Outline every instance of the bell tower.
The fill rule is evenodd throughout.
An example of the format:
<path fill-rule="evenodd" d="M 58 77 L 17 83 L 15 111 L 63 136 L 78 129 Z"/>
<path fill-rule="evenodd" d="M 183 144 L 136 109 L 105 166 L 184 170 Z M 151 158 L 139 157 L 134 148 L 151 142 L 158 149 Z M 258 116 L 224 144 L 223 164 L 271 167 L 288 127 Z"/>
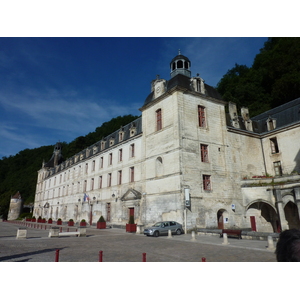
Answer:
<path fill-rule="evenodd" d="M 176 57 L 174 57 L 170 64 L 171 72 L 170 74 L 172 78 L 179 74 L 181 74 L 190 78 L 191 76 L 191 70 L 190 72 L 191 63 L 189 59 L 181 54 L 180 49 Z"/>

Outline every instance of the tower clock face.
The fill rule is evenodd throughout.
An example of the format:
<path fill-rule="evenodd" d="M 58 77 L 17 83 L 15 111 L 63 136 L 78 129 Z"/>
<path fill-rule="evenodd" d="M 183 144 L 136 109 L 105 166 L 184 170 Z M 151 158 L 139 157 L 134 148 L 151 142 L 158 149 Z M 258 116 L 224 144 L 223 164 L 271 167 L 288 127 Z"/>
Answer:
<path fill-rule="evenodd" d="M 159 93 L 161 90 L 159 86 L 156 88 L 156 93 Z"/>

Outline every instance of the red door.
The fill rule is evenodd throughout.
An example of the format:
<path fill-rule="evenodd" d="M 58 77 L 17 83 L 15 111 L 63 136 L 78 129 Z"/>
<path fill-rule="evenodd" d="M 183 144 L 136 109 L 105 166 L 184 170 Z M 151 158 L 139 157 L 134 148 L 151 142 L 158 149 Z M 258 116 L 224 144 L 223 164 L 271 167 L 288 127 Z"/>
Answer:
<path fill-rule="evenodd" d="M 258 231 L 256 229 L 256 225 L 255 216 L 250 216 L 251 230 L 254 231 Z"/>

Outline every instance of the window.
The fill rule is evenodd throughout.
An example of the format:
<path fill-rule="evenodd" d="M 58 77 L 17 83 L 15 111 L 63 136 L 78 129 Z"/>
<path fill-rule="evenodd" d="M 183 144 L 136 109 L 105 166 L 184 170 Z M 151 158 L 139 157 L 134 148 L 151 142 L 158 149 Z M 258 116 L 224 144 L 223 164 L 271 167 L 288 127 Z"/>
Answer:
<path fill-rule="evenodd" d="M 203 175 L 203 189 L 206 191 L 211 191 L 211 176 L 209 175 Z"/>
<path fill-rule="evenodd" d="M 281 162 L 279 161 L 273 163 L 274 166 L 275 176 L 281 176 L 282 174 Z"/>
<path fill-rule="evenodd" d="M 134 167 L 131 167 L 130 170 L 130 182 L 134 182 Z"/>
<path fill-rule="evenodd" d="M 92 171 L 95 171 L 95 160 L 93 160 L 92 163 Z"/>
<path fill-rule="evenodd" d="M 157 157 L 155 165 L 156 176 L 162 176 L 163 174 L 163 161 L 161 157 Z"/>
<path fill-rule="evenodd" d="M 104 141 L 101 141 L 101 150 L 104 150 L 105 149 L 105 145 L 106 141 L 102 140 Z"/>
<path fill-rule="evenodd" d="M 87 181 L 86 180 L 84 181 L 83 192 L 86 192 L 87 185 Z"/>
<path fill-rule="evenodd" d="M 272 154 L 279 153 L 278 143 L 277 142 L 277 138 L 275 137 L 276 138 L 271 138 L 270 140 L 271 152 Z"/>
<path fill-rule="evenodd" d="M 112 153 L 110 153 L 109 156 L 109 165 L 112 165 Z"/>
<path fill-rule="evenodd" d="M 110 172 L 108 175 L 108 187 L 111 187 L 112 175 Z"/>
<path fill-rule="evenodd" d="M 134 157 L 135 155 L 135 146 L 136 145 L 132 144 L 130 146 L 130 157 Z"/>
<path fill-rule="evenodd" d="M 161 109 L 158 109 L 156 112 L 156 130 L 158 131 L 162 129 L 162 116 Z"/>
<path fill-rule="evenodd" d="M 103 188 L 102 187 L 102 176 L 99 176 L 99 189 Z"/>
<path fill-rule="evenodd" d="M 122 171 L 120 171 L 122 170 L 118 171 L 118 183 L 119 185 L 122 184 Z"/>
<path fill-rule="evenodd" d="M 206 127 L 205 111 L 205 107 L 199 105 L 198 108 L 198 117 L 199 127 Z"/>
<path fill-rule="evenodd" d="M 91 185 L 90 190 L 93 190 L 94 188 L 94 178 L 91 178 Z"/>
<path fill-rule="evenodd" d="M 201 155 L 201 162 L 209 162 L 208 157 L 208 145 L 202 144 L 200 145 Z"/>
<path fill-rule="evenodd" d="M 85 168 L 85 172 L 87 175 L 88 171 L 88 163 L 86 163 Z"/>
<path fill-rule="evenodd" d="M 125 132 L 121 131 L 119 133 L 119 142 L 123 141 L 124 133 Z"/>
<path fill-rule="evenodd" d="M 100 169 L 103 168 L 103 157 L 101 157 L 100 160 Z"/>
<path fill-rule="evenodd" d="M 122 154 L 123 156 L 122 152 L 122 149 L 119 149 L 119 160 L 121 163 L 122 159 Z"/>

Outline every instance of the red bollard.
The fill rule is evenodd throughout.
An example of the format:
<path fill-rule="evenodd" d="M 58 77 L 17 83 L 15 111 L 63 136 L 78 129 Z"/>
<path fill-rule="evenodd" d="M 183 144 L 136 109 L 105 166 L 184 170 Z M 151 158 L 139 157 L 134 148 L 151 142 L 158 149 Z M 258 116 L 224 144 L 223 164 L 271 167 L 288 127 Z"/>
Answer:
<path fill-rule="evenodd" d="M 59 249 L 56 250 L 55 258 L 55 262 L 59 262 Z"/>
<path fill-rule="evenodd" d="M 143 257 L 143 260 L 141 261 L 146 262 L 146 253 L 142 253 Z"/>
<path fill-rule="evenodd" d="M 206 258 L 204 257 L 202 257 L 202 262 L 206 262 Z"/>
<path fill-rule="evenodd" d="M 103 262 L 103 251 L 99 251 L 99 262 Z"/>

